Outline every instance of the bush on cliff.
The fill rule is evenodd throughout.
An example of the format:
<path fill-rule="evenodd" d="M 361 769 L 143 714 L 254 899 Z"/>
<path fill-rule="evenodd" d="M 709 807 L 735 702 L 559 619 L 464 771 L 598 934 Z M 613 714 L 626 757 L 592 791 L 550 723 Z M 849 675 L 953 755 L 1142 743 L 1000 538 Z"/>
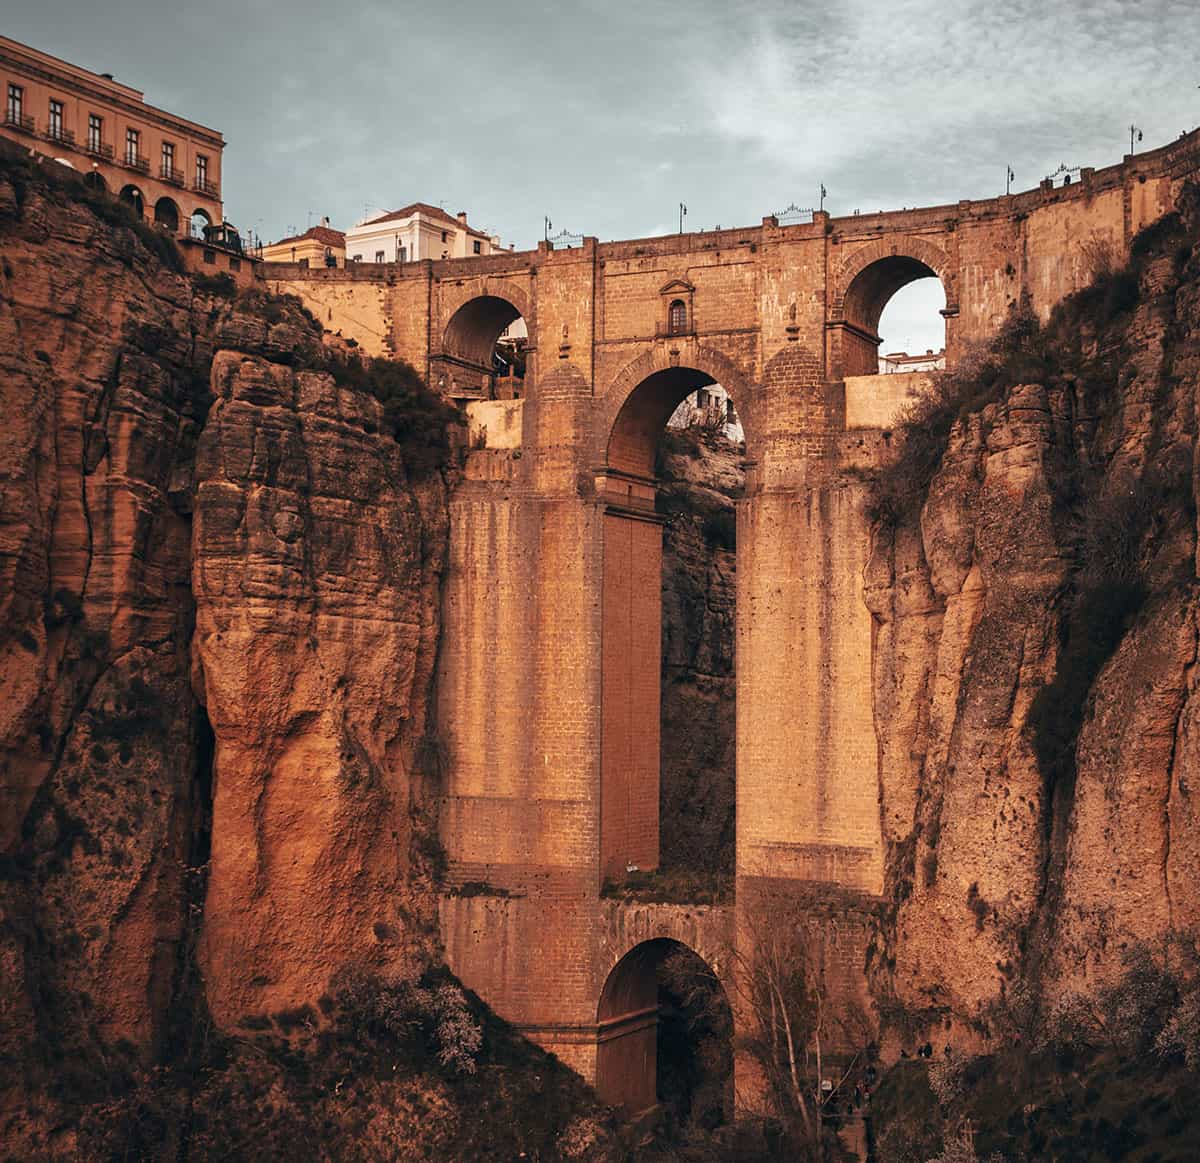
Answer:
<path fill-rule="evenodd" d="M 420 374 L 409 364 L 402 360 L 363 357 L 355 351 L 332 356 L 325 370 L 330 371 L 339 385 L 371 394 L 382 406 L 385 431 L 402 447 L 405 465 L 414 476 L 422 477 L 445 468 L 450 462 L 452 447 L 451 433 L 454 427 L 463 425 L 465 421 L 460 411 L 428 388 Z"/>

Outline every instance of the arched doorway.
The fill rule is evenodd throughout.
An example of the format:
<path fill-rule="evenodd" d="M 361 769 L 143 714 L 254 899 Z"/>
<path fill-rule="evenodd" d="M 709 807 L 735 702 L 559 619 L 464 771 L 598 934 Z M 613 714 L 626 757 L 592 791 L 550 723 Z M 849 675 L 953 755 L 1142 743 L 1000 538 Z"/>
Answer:
<path fill-rule="evenodd" d="M 84 176 L 84 182 L 86 186 L 93 190 L 100 192 L 108 192 L 108 186 L 102 175 L 96 171 L 89 171 Z"/>
<path fill-rule="evenodd" d="M 736 505 L 744 482 L 741 422 L 731 398 L 708 370 L 682 366 L 650 371 L 625 397 L 610 428 L 599 492 L 605 504 L 601 653 L 602 721 L 600 833 L 602 875 L 608 882 L 636 885 L 652 873 L 677 899 L 711 899 L 729 887 L 734 857 L 734 627 L 736 555 Z"/>
<path fill-rule="evenodd" d="M 711 1129 L 730 1116 L 732 1103 L 732 1015 L 725 992 L 712 967 L 690 948 L 672 939 L 660 938 L 640 943 L 615 965 L 604 984 L 597 1011 L 598 1033 L 596 1088 L 602 1100 L 632 1116 L 660 1102 L 678 1123 Z"/>
<path fill-rule="evenodd" d="M 120 199 L 132 208 L 138 217 L 144 217 L 145 211 L 144 198 L 139 188 L 133 185 L 127 185 L 120 192 Z"/>
<path fill-rule="evenodd" d="M 180 217 L 179 207 L 171 198 L 164 196 L 155 203 L 154 212 L 154 223 L 168 230 L 173 234 L 178 232 Z"/>
<path fill-rule="evenodd" d="M 461 398 L 508 399 L 521 398 L 526 370 L 526 353 L 529 343 L 527 323 L 517 306 L 506 298 L 489 294 L 471 299 L 456 310 L 445 329 L 441 352 L 431 363 L 431 381 L 445 395 Z"/>

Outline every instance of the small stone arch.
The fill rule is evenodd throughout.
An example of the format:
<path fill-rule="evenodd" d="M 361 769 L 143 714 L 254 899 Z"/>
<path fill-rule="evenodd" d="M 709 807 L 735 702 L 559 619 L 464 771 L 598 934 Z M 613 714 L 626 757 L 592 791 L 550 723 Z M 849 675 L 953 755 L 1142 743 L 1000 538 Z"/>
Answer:
<path fill-rule="evenodd" d="M 902 235 L 878 239 L 857 249 L 843 260 L 839 266 L 835 280 L 835 290 L 830 309 L 831 318 L 840 318 L 845 310 L 847 294 L 855 279 L 870 267 L 885 260 L 896 259 L 909 259 L 940 279 L 946 291 L 948 309 L 957 302 L 957 282 L 952 262 L 948 253 L 936 244 L 918 236 Z"/>
<path fill-rule="evenodd" d="M 664 1082 L 659 1073 L 661 1059 L 660 1024 L 662 1017 L 662 971 L 669 958 L 695 963 L 696 971 L 710 982 L 715 1003 L 724 1008 L 728 1031 L 733 1027 L 727 992 L 711 963 L 685 943 L 670 937 L 657 937 L 637 944 L 616 962 L 607 975 L 597 1004 L 597 1042 L 596 1089 L 602 1100 L 632 1116 L 658 1103 Z M 719 1104 L 729 1116 L 732 1096 L 732 1044 L 728 1045 L 727 1077 L 716 1080 L 723 1091 Z"/>
<path fill-rule="evenodd" d="M 180 211 L 178 206 L 171 197 L 163 196 L 156 201 L 154 208 L 154 223 L 173 233 L 178 233 L 180 221 Z"/>
<path fill-rule="evenodd" d="M 843 261 L 837 272 L 834 297 L 830 306 L 828 363 L 832 378 L 873 374 L 878 371 L 879 322 L 884 308 L 896 292 L 911 282 L 928 277 L 938 277 L 946 296 L 945 317 L 957 314 L 954 273 L 950 257 L 936 245 L 920 237 L 898 236 L 876 240 L 860 248 Z"/>
<path fill-rule="evenodd" d="M 535 306 L 529 290 L 513 280 L 504 278 L 485 278 L 468 284 L 460 288 L 451 286 L 445 280 L 441 285 L 441 316 L 443 320 L 441 330 L 444 338 L 455 317 L 474 300 L 493 298 L 506 301 L 519 317 L 525 321 L 529 334 L 530 345 L 535 344 Z"/>
<path fill-rule="evenodd" d="M 92 170 L 85 174 L 83 180 L 85 185 L 94 190 L 107 193 L 109 189 L 108 185 L 103 176 L 98 171 Z"/>
<path fill-rule="evenodd" d="M 204 239 L 204 229 L 212 224 L 211 216 L 202 208 L 196 208 L 189 217 L 188 229 L 191 238 Z"/>
<path fill-rule="evenodd" d="M 142 192 L 136 185 L 129 184 L 122 188 L 119 195 L 120 200 L 124 202 L 132 208 L 138 217 L 144 217 L 145 211 L 145 204 Z"/>

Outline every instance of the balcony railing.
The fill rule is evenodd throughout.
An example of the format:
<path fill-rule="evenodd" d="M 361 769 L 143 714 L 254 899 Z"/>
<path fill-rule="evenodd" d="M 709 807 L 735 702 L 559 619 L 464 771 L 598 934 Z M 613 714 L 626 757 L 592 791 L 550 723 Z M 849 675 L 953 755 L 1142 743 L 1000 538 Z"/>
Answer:
<path fill-rule="evenodd" d="M 55 142 L 73 147 L 75 143 L 75 135 L 73 131 L 64 127 L 51 125 L 46 130 L 44 135 L 46 140 Z"/>
<path fill-rule="evenodd" d="M 103 142 L 97 139 L 90 139 L 84 147 L 85 153 L 111 161 L 114 156 L 114 150 L 112 145 Z"/>
<path fill-rule="evenodd" d="M 144 156 L 128 153 L 124 156 L 122 164 L 127 167 L 148 175 L 150 171 L 150 166 L 149 159 Z"/>
<path fill-rule="evenodd" d="M 163 163 L 160 168 L 160 177 L 165 181 L 179 187 L 184 187 L 186 183 L 184 175 L 182 171 L 176 169 L 168 163 Z"/>
<path fill-rule="evenodd" d="M 215 183 L 203 178 L 197 177 L 193 185 L 193 191 L 207 195 L 215 199 L 219 196 L 218 187 Z"/>
<path fill-rule="evenodd" d="M 36 128 L 34 118 L 9 109 L 5 112 L 5 124 L 24 132 L 32 134 L 36 132 Z"/>

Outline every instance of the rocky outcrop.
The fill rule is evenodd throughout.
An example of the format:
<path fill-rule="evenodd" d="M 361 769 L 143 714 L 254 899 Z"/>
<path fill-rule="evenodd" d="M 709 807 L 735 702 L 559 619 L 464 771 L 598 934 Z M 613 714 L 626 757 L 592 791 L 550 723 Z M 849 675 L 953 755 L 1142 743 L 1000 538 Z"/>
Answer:
<path fill-rule="evenodd" d="M 220 1024 L 304 1005 L 326 992 L 339 966 L 360 964 L 393 974 L 429 960 L 415 948 L 433 930 L 432 895 L 412 887 L 414 827 L 422 827 L 409 773 L 423 734 L 427 695 L 436 648 L 438 585 L 447 536 L 444 486 L 439 474 L 410 484 L 399 444 L 383 433 L 378 402 L 337 384 L 328 373 L 302 371 L 222 351 L 213 364 L 214 403 L 199 445 L 192 574 L 197 606 L 195 644 L 197 680 L 216 738 L 213 849 L 200 953 L 209 1006 Z"/>
<path fill-rule="evenodd" d="M 19 1090 L 0 1089 L 0 1138 L 31 1147 L 29 1110 L 51 1092 L 84 1103 L 113 1087 L 115 1064 L 151 1060 L 174 1030 L 209 1012 L 220 1025 L 317 1002 L 345 965 L 394 974 L 428 964 L 432 915 L 426 880 L 435 853 L 418 777 L 438 623 L 438 587 L 447 536 L 444 481 L 423 444 L 415 472 L 359 368 L 349 375 L 297 304 L 186 276 L 168 242 L 53 168 L 43 170 L 6 152 L 0 159 L 0 390 L 6 421 L 0 439 L 0 1060 Z"/>
<path fill-rule="evenodd" d="M 1124 949 L 1197 924 L 1195 893 L 1183 887 L 1198 855 L 1195 809 L 1197 619 L 1195 453 L 1200 376 L 1200 259 L 1194 253 L 1198 222 L 1168 223 L 1137 244 L 1132 272 L 1109 274 L 1094 290 L 1069 301 L 1045 329 L 1023 339 L 1008 335 L 993 357 L 1012 373 L 989 405 L 959 415 L 917 518 L 881 522 L 866 576 L 867 599 L 878 625 L 875 658 L 875 713 L 882 754 L 881 816 L 888 848 L 890 913 L 874 963 L 876 991 L 911 1011 L 987 1023 L 1018 982 L 1048 991 L 1089 989 L 1120 974 Z M 1035 383 L 1014 378 L 1019 371 L 1040 371 Z"/>

